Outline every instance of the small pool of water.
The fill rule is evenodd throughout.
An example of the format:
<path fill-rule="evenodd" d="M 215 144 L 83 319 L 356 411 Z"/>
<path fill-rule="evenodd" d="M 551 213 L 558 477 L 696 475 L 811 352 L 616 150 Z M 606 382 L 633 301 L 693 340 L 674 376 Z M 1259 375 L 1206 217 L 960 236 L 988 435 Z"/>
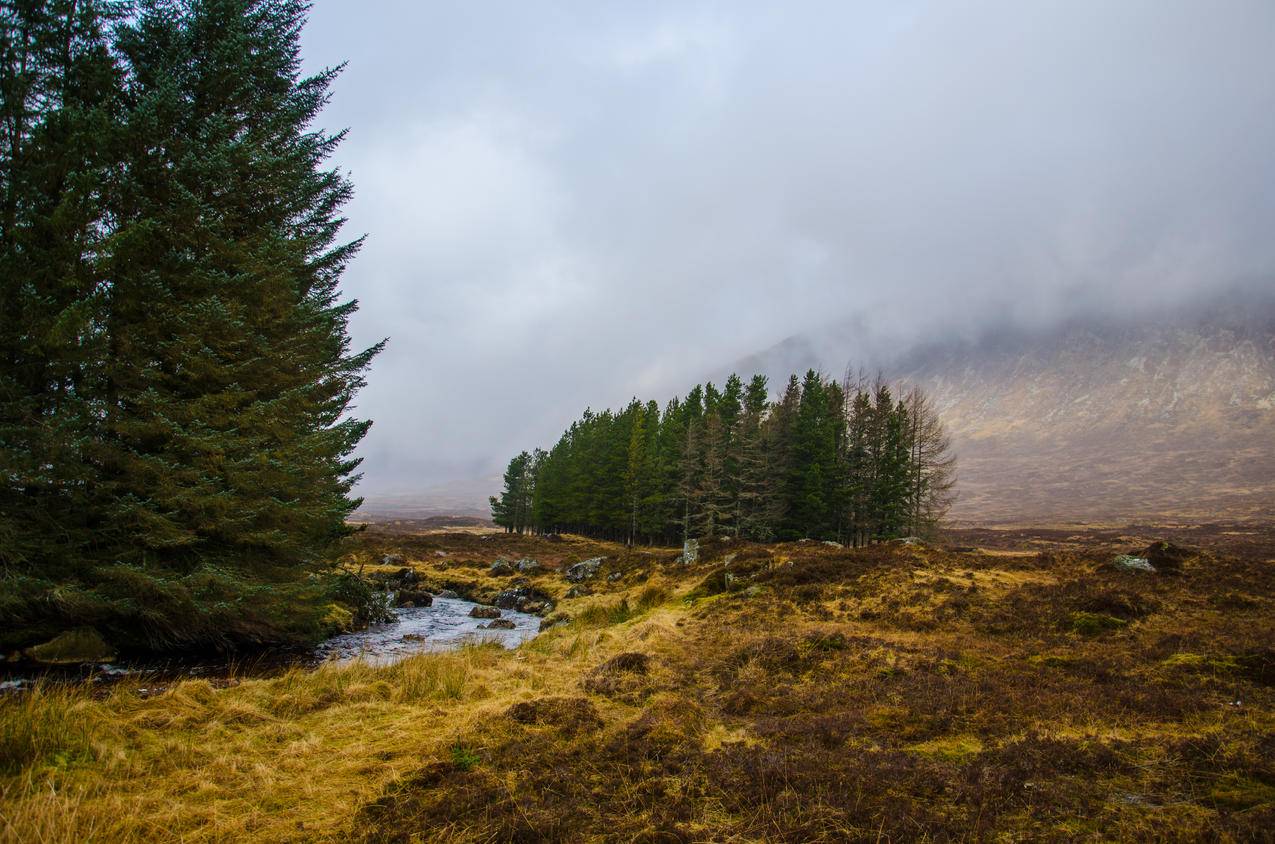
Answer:
<path fill-rule="evenodd" d="M 504 609 L 501 617 L 514 622 L 514 629 L 483 629 L 479 625 L 487 624 L 489 620 L 470 617 L 469 613 L 476 604 L 462 599 L 435 597 L 430 607 L 396 609 L 399 621 L 371 626 L 365 630 L 340 635 L 324 642 L 314 652 L 319 661 L 329 660 L 346 661 L 361 658 L 374 664 L 390 664 L 416 653 L 453 649 L 467 643 L 498 642 L 510 649 L 536 635 L 541 619 L 537 616 Z"/>
<path fill-rule="evenodd" d="M 235 682 L 235 678 L 276 676 L 294 667 L 316 667 L 326 661 L 347 662 L 359 659 L 378 665 L 388 665 L 417 653 L 451 650 L 468 643 L 496 642 L 510 649 L 538 634 L 540 617 L 505 609 L 500 616 L 513 622 L 513 629 L 482 629 L 490 620 L 474 618 L 468 614 L 477 604 L 462 599 L 435 597 L 430 607 L 395 609 L 398 620 L 330 638 L 308 654 L 268 652 L 225 659 L 174 659 L 163 662 L 51 666 L 0 666 L 0 694 L 22 692 L 38 679 L 59 682 L 91 682 L 97 684 L 137 682 L 143 694 L 159 693 L 175 680 L 199 677 L 215 681 Z"/>

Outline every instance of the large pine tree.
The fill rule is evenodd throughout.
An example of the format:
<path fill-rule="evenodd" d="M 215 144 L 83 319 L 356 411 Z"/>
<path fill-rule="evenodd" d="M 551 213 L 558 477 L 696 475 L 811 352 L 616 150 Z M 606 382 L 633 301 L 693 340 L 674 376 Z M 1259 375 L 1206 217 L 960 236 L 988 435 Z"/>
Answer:
<path fill-rule="evenodd" d="M 338 280 L 360 242 L 339 243 L 340 209 L 352 191 L 347 179 L 324 164 L 343 137 L 312 129 L 337 69 L 302 77 L 298 44 L 306 6 L 290 0 L 146 0 L 117 32 L 113 53 L 95 45 L 89 55 L 116 56 L 122 67 L 103 101 L 120 103 L 114 121 L 89 121 L 74 134 L 83 149 L 96 145 L 110 160 L 91 180 L 103 212 L 94 220 L 86 318 L 63 321 L 93 356 L 78 365 L 76 400 L 93 408 L 91 430 L 77 429 L 85 476 L 75 487 L 84 526 L 28 560 L 23 606 L 12 606 L 25 638 L 47 629 L 91 624 L 118 644 L 139 648 L 311 640 L 321 634 L 332 610 L 324 582 L 357 501 L 350 497 L 357 461 L 350 455 L 370 424 L 345 415 L 377 347 L 354 353 L 346 326 L 356 303 L 340 299 Z M 75 426 L 78 412 L 55 407 L 46 416 Z M 81 561 L 71 574 L 56 567 L 73 549 Z M 50 383 L 22 385 L 28 403 Z M 41 257 L 38 271 L 54 272 L 58 260 Z M 35 279 L 32 271 L 5 279 L 7 296 L 15 279 Z M 5 381 L 23 371 L 6 360 Z M 66 4 L 78 16 L 88 4 Z"/>

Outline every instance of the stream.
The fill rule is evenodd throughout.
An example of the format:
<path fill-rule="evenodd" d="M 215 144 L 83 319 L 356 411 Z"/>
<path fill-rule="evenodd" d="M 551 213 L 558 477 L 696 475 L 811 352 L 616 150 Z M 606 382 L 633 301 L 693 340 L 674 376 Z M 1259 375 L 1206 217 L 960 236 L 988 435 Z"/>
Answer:
<path fill-rule="evenodd" d="M 398 622 L 374 625 L 365 630 L 339 635 L 321 644 L 314 652 L 318 660 L 348 661 L 359 658 L 377 665 L 390 664 L 415 653 L 453 649 L 467 643 L 493 641 L 512 648 L 536 635 L 541 620 L 538 616 L 503 609 L 501 617 L 514 622 L 514 629 L 483 629 L 478 626 L 488 621 L 470 617 L 469 612 L 476 604 L 460 599 L 435 596 L 430 607 L 396 609 Z"/>
<path fill-rule="evenodd" d="M 296 667 L 312 668 L 329 661 L 343 663 L 361 659 L 375 665 L 388 665 L 417 653 L 450 650 L 472 643 L 495 642 L 511 649 L 538 634 L 540 616 L 503 609 L 500 617 L 514 623 L 513 629 L 483 629 L 488 620 L 470 617 L 469 613 L 477 604 L 460 598 L 434 597 L 432 606 L 394 609 L 398 621 L 372 625 L 363 630 L 339 635 L 324 641 L 309 653 L 266 653 L 237 658 L 85 665 L 13 665 L 0 667 L 0 694 L 21 691 L 40 678 L 55 681 L 85 681 L 97 683 L 136 682 L 144 695 L 160 691 L 169 683 L 180 679 L 198 677 L 215 681 L 246 677 L 270 677 Z"/>

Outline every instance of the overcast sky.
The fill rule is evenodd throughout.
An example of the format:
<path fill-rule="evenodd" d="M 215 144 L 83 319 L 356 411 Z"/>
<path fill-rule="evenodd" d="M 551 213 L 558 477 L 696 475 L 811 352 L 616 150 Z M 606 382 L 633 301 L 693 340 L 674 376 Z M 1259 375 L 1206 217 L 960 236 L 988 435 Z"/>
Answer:
<path fill-rule="evenodd" d="M 1275 284 L 1275 2 L 1101 0 L 1097 2 L 661 3 L 454 2 L 317 0 L 303 43 L 310 68 L 349 61 L 322 123 L 351 132 L 336 160 L 357 185 L 347 232 L 370 235 L 343 286 L 363 304 L 352 328 L 359 343 L 391 338 L 359 400 L 358 414 L 376 421 L 363 447 L 366 494 L 404 492 L 499 471 L 512 452 L 551 442 L 584 407 L 616 406 L 634 394 L 663 400 L 692 381 L 794 334 L 853 319 L 890 344 L 971 332 L 1006 319 L 1034 326 L 1087 310 L 1126 311 L 1240 283 Z M 863 349 L 828 351 L 832 372 Z"/>

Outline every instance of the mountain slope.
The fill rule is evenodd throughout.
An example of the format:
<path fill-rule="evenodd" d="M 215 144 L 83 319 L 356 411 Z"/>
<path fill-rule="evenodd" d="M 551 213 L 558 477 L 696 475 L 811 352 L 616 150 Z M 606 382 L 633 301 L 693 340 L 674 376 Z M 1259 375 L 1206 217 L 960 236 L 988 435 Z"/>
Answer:
<path fill-rule="evenodd" d="M 935 400 L 959 456 L 957 519 L 989 521 L 1097 521 L 1156 517 L 1204 519 L 1268 516 L 1275 513 L 1275 308 L 1222 306 L 1204 313 L 1175 315 L 1136 322 L 1096 321 L 1074 322 L 1046 332 L 1006 331 L 987 335 L 979 341 L 929 345 L 882 364 L 889 380 L 921 385 Z M 794 338 L 746 363 L 769 373 L 771 363 L 817 365 L 814 351 L 820 344 Z"/>

